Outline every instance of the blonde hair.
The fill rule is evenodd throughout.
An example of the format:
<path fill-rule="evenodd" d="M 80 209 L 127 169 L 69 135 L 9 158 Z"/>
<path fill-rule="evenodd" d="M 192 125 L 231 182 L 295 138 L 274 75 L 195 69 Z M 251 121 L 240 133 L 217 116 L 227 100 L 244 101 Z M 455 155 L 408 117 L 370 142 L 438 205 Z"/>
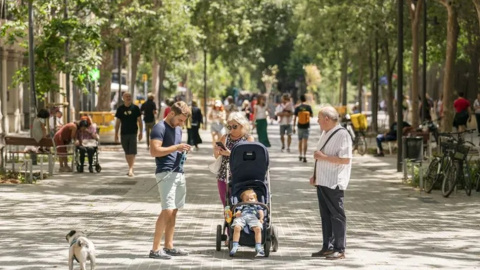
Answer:
<path fill-rule="evenodd" d="M 253 194 L 255 198 L 255 200 L 259 201 L 258 200 L 257 195 L 253 189 L 249 189 L 244 191 L 243 191 L 240 196 L 241 200 L 244 201 L 244 196 L 249 196 L 247 195 Z"/>
<path fill-rule="evenodd" d="M 171 107 L 171 111 L 175 113 L 175 116 L 182 114 L 183 115 L 187 117 L 188 117 L 191 115 L 191 111 L 189 107 L 186 103 L 182 101 L 177 101 L 179 102 L 175 102 Z"/>
<path fill-rule="evenodd" d="M 245 134 L 248 134 L 250 131 L 250 123 L 242 112 L 231 112 L 229 116 L 227 122 L 234 121 L 235 121 L 243 127 L 243 130 Z"/>

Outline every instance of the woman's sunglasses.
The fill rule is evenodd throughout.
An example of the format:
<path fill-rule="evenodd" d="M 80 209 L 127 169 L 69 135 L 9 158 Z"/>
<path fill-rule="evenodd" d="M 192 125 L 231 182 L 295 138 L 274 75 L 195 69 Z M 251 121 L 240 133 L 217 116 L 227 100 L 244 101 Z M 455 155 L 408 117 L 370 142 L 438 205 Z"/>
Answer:
<path fill-rule="evenodd" d="M 232 129 L 236 130 L 239 126 L 240 125 L 228 125 L 227 128 L 228 130 L 232 130 Z"/>

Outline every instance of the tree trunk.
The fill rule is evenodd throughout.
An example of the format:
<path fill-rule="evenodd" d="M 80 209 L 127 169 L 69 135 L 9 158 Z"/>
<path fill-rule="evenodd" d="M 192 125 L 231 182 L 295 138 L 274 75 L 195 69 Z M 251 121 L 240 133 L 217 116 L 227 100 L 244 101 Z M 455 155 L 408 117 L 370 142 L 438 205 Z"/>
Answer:
<path fill-rule="evenodd" d="M 419 67 L 419 57 L 420 53 L 419 48 L 419 30 L 421 13 L 423 6 L 423 0 L 416 1 L 415 0 L 416 4 L 412 3 L 415 1 L 410 0 L 410 17 L 411 21 L 412 41 L 412 95 L 411 99 L 412 103 L 412 123 L 411 123 L 413 127 L 418 127 L 419 123 L 419 76 L 420 72 Z"/>
<path fill-rule="evenodd" d="M 100 66 L 100 76 L 99 83 L 100 83 L 98 96 L 97 109 L 99 111 L 111 111 L 111 80 L 112 74 L 111 76 L 113 65 L 113 51 L 109 49 L 105 49 L 103 52 L 102 58 Z"/>
<path fill-rule="evenodd" d="M 446 7 L 448 16 L 447 29 L 447 43 L 446 58 L 444 70 L 443 93 L 443 112 L 444 116 L 442 120 L 442 127 L 444 131 L 451 131 L 454 116 L 453 105 L 454 95 L 453 97 L 454 89 L 454 69 L 456 57 L 458 33 L 459 32 L 458 17 L 456 5 L 456 1 L 452 0 L 438 0 Z"/>
<path fill-rule="evenodd" d="M 159 99 L 160 100 L 164 99 L 164 91 L 163 82 L 165 78 L 166 68 L 166 60 L 164 59 L 162 59 L 159 64 L 158 73 L 158 82 L 157 95 Z"/>
<path fill-rule="evenodd" d="M 154 56 L 154 60 L 152 62 L 152 81 L 151 90 L 150 88 L 151 93 L 156 93 L 158 88 L 158 71 L 159 65 L 158 67 L 158 62 Z M 160 113 L 162 99 L 161 101 L 160 97 L 157 95 L 156 94 L 154 99 L 156 103 L 158 108 L 158 112 Z"/>
<path fill-rule="evenodd" d="M 129 88 L 132 95 L 134 94 L 134 90 L 136 85 L 136 81 L 138 68 L 138 62 L 139 64 L 141 54 L 139 50 L 137 50 L 133 51 L 132 46 L 130 46 L 131 50 L 131 69 L 130 77 L 129 82 L 130 83 Z M 137 97 L 134 97 L 134 101 L 136 98 Z M 140 93 L 136 93 L 137 95 Z M 146 101 L 146 96 L 145 99 Z"/>
<path fill-rule="evenodd" d="M 361 114 L 363 107 L 363 97 L 362 93 L 363 87 L 363 65 L 362 58 L 360 55 L 359 67 L 359 71 L 358 86 L 357 84 L 358 90 L 358 109 Z"/>
<path fill-rule="evenodd" d="M 394 103 L 394 92 L 392 79 L 393 77 L 393 70 L 391 67 L 391 62 L 390 58 L 388 41 L 389 40 L 385 39 L 384 44 L 384 50 L 386 62 L 387 80 L 387 108 L 389 120 L 389 127 L 395 122 Z"/>
<path fill-rule="evenodd" d="M 372 121 L 371 124 L 372 130 L 376 133 L 378 133 L 377 127 L 378 107 L 376 104 L 378 104 L 378 100 L 376 100 L 378 96 L 378 93 L 376 93 L 375 84 L 375 78 L 373 57 L 374 51 L 373 53 L 371 49 L 369 52 L 369 65 L 370 79 L 371 99 L 370 101 Z M 364 109 L 368 111 L 368 107 Z M 373 50 L 376 48 L 372 46 Z"/>
<path fill-rule="evenodd" d="M 480 0 L 472 0 L 475 6 L 477 13 L 479 25 L 480 25 Z"/>
<path fill-rule="evenodd" d="M 348 54 L 346 48 L 343 52 L 342 58 L 341 71 L 341 102 L 342 106 L 346 106 L 347 102 L 347 86 L 348 58 Z"/>

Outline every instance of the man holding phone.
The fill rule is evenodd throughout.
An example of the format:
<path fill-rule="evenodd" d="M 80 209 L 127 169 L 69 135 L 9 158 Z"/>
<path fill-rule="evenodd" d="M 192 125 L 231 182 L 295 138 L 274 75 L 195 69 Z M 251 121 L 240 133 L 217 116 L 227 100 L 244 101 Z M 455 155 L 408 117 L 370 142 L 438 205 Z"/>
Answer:
<path fill-rule="evenodd" d="M 166 118 L 158 123 L 153 127 L 151 135 L 150 150 L 151 156 L 155 157 L 156 167 L 155 175 L 161 200 L 162 209 L 156 223 L 155 232 L 152 250 L 150 252 L 149 257 L 157 259 L 171 259 L 171 256 L 185 256 L 189 254 L 186 251 L 173 247 L 173 240 L 177 210 L 184 207 L 186 194 L 186 185 L 183 167 L 185 157 L 182 153 L 190 150 L 191 146 L 187 144 L 181 143 L 182 133 L 181 129 L 191 112 L 187 104 L 183 100 L 173 104 Z M 161 250 L 161 240 L 164 231 L 165 233 L 165 239 L 164 248 Z"/>

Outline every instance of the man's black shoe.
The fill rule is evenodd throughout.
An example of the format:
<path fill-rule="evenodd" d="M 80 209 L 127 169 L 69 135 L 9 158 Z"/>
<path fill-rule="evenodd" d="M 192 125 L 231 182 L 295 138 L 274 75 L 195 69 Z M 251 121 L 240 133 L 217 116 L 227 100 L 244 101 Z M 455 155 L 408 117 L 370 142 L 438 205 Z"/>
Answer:
<path fill-rule="evenodd" d="M 312 257 L 324 257 L 334 253 L 334 251 L 332 250 L 325 250 L 323 249 L 318 252 L 312 253 Z"/>
<path fill-rule="evenodd" d="M 384 157 L 384 153 L 383 152 L 379 152 L 381 153 L 374 154 L 374 157 Z"/>

